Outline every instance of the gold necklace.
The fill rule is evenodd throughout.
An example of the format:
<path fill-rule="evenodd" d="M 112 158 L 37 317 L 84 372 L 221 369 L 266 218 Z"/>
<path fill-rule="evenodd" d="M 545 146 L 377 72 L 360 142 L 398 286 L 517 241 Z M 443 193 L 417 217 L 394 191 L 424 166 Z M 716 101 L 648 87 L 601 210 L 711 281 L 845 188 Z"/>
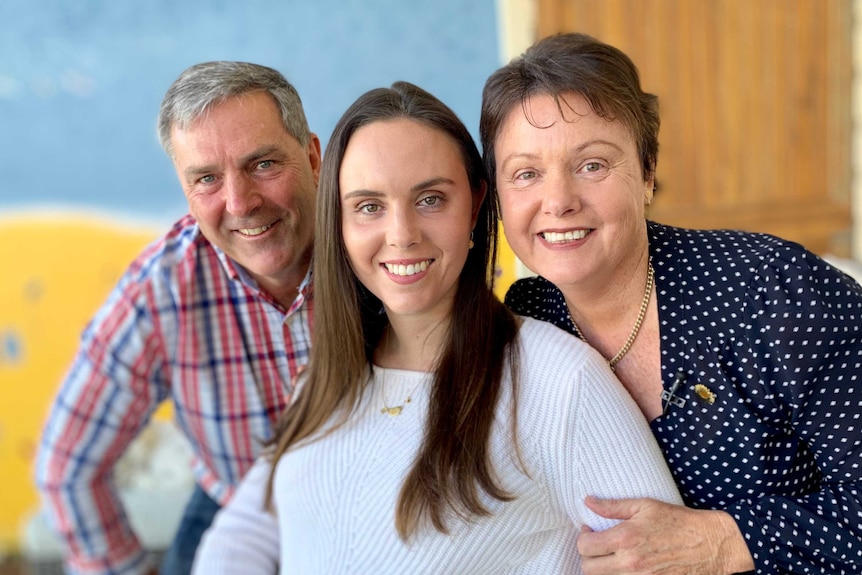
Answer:
<path fill-rule="evenodd" d="M 618 353 L 607 362 L 613 372 L 617 364 L 628 352 L 633 344 L 639 332 L 646 313 L 651 295 L 654 285 L 654 269 L 650 260 L 648 264 L 648 268 L 647 279 L 643 299 L 641 304 L 636 322 L 627 340 Z M 576 334 L 584 343 L 589 343 L 580 330 L 572 317 L 569 311 L 568 316 L 574 328 Z"/>
<path fill-rule="evenodd" d="M 402 405 L 399 405 L 390 407 L 386 405 L 386 401 L 384 398 L 384 404 L 380 411 L 383 414 L 387 414 L 391 416 L 396 416 L 400 415 L 403 410 L 404 406 L 412 401 L 412 397 L 408 396 Z"/>
<path fill-rule="evenodd" d="M 383 407 L 381 408 L 380 413 L 392 416 L 396 416 L 400 415 L 406 405 L 412 402 L 412 395 L 420 385 L 421 381 L 416 383 L 408 394 L 405 400 L 399 405 L 389 407 L 388 404 L 386 390 L 386 378 L 383 374 L 381 381 Z"/>

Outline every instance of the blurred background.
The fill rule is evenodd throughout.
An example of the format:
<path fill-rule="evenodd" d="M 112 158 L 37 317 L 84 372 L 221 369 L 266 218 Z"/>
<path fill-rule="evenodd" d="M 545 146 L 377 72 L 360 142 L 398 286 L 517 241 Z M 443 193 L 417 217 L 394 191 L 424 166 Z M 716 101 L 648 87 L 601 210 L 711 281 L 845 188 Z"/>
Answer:
<path fill-rule="evenodd" d="M 190 64 L 218 59 L 250 61 L 278 68 L 299 89 L 311 127 L 325 145 L 339 115 L 363 91 L 404 79 L 425 87 L 452 107 L 477 137 L 481 92 L 486 76 L 538 38 L 561 31 L 585 31 L 626 51 L 639 67 L 644 88 L 659 95 L 662 117 L 658 171 L 659 190 L 649 217 L 666 223 L 701 228 L 735 228 L 773 233 L 799 242 L 855 274 L 862 251 L 862 129 L 862 0 L 301 0 L 201 0 L 133 2 L 129 0 L 0 0 L 0 557 L 21 555 L 16 564 L 55 560 L 58 551 L 40 520 L 32 478 L 33 456 L 46 411 L 76 347 L 81 330 L 132 259 L 185 212 L 186 204 L 170 162 L 159 146 L 154 130 L 159 103 L 170 83 Z M 131 506 L 144 494 L 137 526 L 154 546 L 171 537 L 173 516 L 191 479 L 184 473 L 188 453 L 174 435 L 169 411 L 163 411 L 120 470 Z M 497 292 L 524 271 L 504 248 Z"/>

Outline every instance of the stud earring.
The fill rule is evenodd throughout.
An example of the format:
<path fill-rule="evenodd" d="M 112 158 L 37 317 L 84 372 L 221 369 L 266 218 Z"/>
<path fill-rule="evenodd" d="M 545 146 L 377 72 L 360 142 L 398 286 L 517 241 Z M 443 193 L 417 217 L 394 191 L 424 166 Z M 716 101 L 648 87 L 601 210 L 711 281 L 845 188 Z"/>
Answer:
<path fill-rule="evenodd" d="M 647 207 L 651 205 L 657 190 L 657 185 L 655 182 L 654 184 L 650 194 L 645 194 L 645 200 L 644 204 L 646 208 Z"/>

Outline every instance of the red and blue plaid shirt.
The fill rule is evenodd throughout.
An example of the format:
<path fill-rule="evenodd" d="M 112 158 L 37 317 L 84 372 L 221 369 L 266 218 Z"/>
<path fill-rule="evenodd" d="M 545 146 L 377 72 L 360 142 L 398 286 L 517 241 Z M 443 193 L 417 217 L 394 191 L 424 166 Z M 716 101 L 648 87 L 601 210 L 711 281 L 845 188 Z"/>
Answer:
<path fill-rule="evenodd" d="M 271 437 L 275 420 L 292 396 L 294 376 L 308 363 L 313 306 L 310 271 L 288 310 L 259 288 L 252 278 L 204 238 L 192 216 L 186 216 L 136 259 L 83 333 L 81 345 L 51 410 L 37 458 L 37 480 L 52 521 L 69 545 L 67 567 L 76 573 L 131 573 L 144 568 L 142 548 L 129 524 L 113 480 L 113 466 L 162 401 L 171 398 L 178 423 L 190 441 L 195 454 L 194 471 L 197 482 L 215 500 L 224 504 L 261 451 L 262 441 Z"/>

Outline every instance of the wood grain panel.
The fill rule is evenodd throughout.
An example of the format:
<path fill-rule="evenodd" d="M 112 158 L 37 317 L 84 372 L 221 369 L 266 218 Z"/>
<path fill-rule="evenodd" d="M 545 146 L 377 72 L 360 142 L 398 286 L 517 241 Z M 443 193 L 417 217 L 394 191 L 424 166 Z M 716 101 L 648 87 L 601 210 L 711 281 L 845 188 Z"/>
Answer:
<path fill-rule="evenodd" d="M 649 214 L 652 219 L 674 225 L 705 228 L 731 228 L 770 232 L 799 242 L 816 252 L 848 256 L 850 249 L 850 170 L 851 0 L 538 0 L 538 33 L 540 37 L 564 31 L 583 31 L 624 50 L 638 66 L 644 88 L 659 95 L 662 120 L 658 169 L 659 192 Z"/>

